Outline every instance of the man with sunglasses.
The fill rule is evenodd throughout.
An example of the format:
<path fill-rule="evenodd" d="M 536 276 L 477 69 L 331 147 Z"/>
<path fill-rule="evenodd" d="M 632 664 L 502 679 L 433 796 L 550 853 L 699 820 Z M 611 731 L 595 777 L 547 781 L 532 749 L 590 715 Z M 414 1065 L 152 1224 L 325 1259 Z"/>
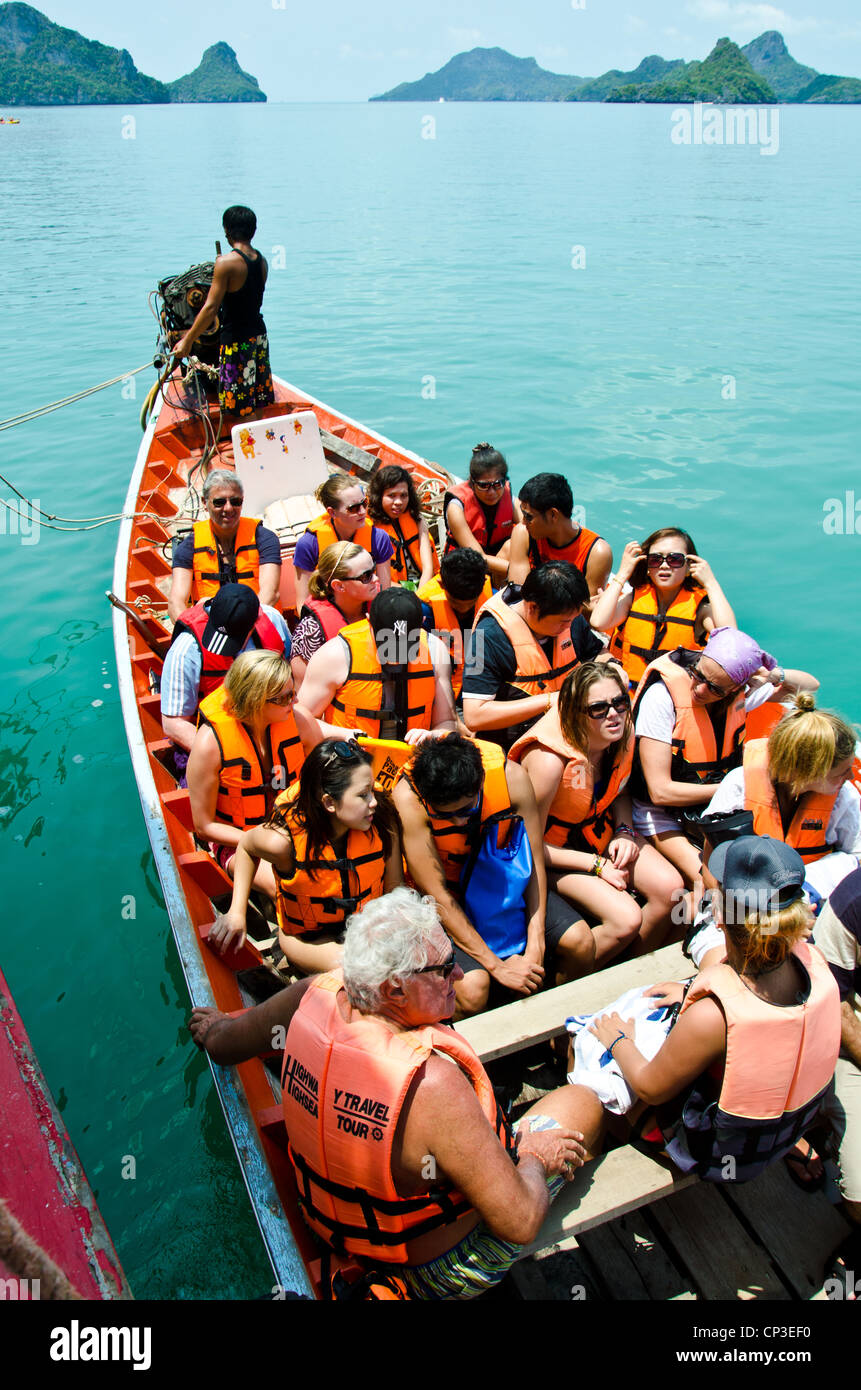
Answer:
<path fill-rule="evenodd" d="M 594 947 L 590 931 L 574 907 L 547 889 L 543 844 L 538 810 L 530 779 L 521 767 L 507 760 L 498 746 L 453 735 L 425 740 L 395 783 L 393 799 L 402 824 L 404 856 L 409 874 L 420 891 L 435 898 L 441 920 L 452 941 L 462 978 L 456 988 L 459 1018 L 485 1010 L 493 992 L 497 1002 L 534 993 L 541 988 L 548 970 L 556 983 L 588 973 L 594 962 Z M 481 936 L 482 923 L 471 921 L 465 908 L 461 879 L 464 865 L 492 817 L 509 813 L 522 819 L 531 850 L 532 874 L 526 893 L 526 945 L 522 951 L 502 956 Z M 552 968 L 545 962 L 552 955 Z"/>
<path fill-rule="evenodd" d="M 277 605 L 280 591 L 281 561 L 280 542 L 274 532 L 263 526 L 259 519 L 241 516 L 245 490 L 238 475 L 230 469 L 214 469 L 208 474 L 203 486 L 202 498 L 207 518 L 195 522 L 192 532 L 175 546 L 168 612 L 175 622 L 191 604 L 213 597 L 224 583 L 241 583 L 253 589 L 263 605 Z"/>
<path fill-rule="evenodd" d="M 220 1065 L 236 1064 L 271 1050 L 274 1036 L 284 1038 L 282 1107 L 304 1215 L 320 1238 L 372 1268 L 381 1263 L 403 1281 L 411 1299 L 471 1299 L 498 1284 L 540 1228 L 552 1199 L 584 1162 L 597 1136 L 572 1128 L 574 1088 L 565 1086 L 536 1102 L 512 1131 L 496 1105 L 490 1081 L 471 1045 L 448 1026 L 460 972 L 433 903 L 401 887 L 371 903 L 347 921 L 341 971 L 296 984 L 236 1018 L 199 1006 L 190 1017 L 191 1036 Z"/>

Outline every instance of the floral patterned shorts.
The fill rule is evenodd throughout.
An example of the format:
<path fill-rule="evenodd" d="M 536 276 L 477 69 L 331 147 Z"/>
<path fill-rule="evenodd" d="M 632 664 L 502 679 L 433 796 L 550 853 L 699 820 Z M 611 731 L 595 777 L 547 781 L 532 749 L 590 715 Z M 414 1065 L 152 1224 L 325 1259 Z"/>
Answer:
<path fill-rule="evenodd" d="M 244 340 L 221 345 L 219 361 L 219 402 L 222 410 L 242 416 L 249 415 L 257 409 L 274 402 L 269 356 L 268 337 L 264 334 Z"/>

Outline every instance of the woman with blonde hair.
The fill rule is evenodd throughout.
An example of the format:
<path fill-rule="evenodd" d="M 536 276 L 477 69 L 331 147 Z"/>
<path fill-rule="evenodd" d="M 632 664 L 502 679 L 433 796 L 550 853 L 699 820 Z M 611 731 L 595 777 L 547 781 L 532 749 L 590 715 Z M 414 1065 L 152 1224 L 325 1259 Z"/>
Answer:
<path fill-rule="evenodd" d="M 280 946 L 288 962 L 302 973 L 317 973 L 338 967 L 347 919 L 370 901 L 392 891 L 403 882 L 400 824 L 387 794 L 375 791 L 371 756 L 354 740 L 325 739 L 308 756 L 297 784 L 282 793 L 264 824 L 249 829 L 241 838 L 236 859 L 231 911 L 217 924 L 223 946 L 244 941 L 248 898 L 254 874 L 265 866 L 274 875 Z"/>
<path fill-rule="evenodd" d="M 301 685 L 308 663 L 315 652 L 345 626 L 366 617 L 370 602 L 380 591 L 377 569 L 370 554 L 354 542 L 344 541 L 329 546 L 320 554 L 317 566 L 309 582 L 309 594 L 302 607 L 299 622 L 292 637 L 291 662 L 297 693 Z"/>
<path fill-rule="evenodd" d="M 545 862 L 552 887 L 598 921 L 593 932 L 598 969 L 633 942 L 637 954 L 656 949 L 667 935 L 672 907 L 684 887 L 681 877 L 665 859 L 631 828 L 631 803 L 625 788 L 632 768 L 633 740 L 630 699 L 623 673 L 615 665 L 589 661 L 575 668 L 566 678 L 556 704 L 514 744 L 509 756 L 523 765 L 535 789 L 545 842 Z M 646 899 L 642 910 L 630 895 L 632 887 Z"/>
<path fill-rule="evenodd" d="M 376 569 L 381 588 L 386 589 L 391 584 L 390 570 L 393 548 L 391 540 L 383 530 L 369 521 L 365 488 L 359 479 L 343 472 L 332 473 L 317 489 L 315 496 L 325 509 L 325 514 L 312 520 L 296 544 L 293 559 L 295 574 L 296 609 L 299 613 L 308 596 L 310 577 L 316 569 L 322 551 L 335 543 L 349 541 L 360 546 L 370 554 Z"/>
<path fill-rule="evenodd" d="M 643 1103 L 630 1111 L 641 1141 L 664 1150 L 680 1170 L 714 1181 L 746 1182 L 789 1151 L 816 1118 L 829 1087 L 840 1048 L 841 1020 L 838 988 L 828 965 L 808 939 L 813 916 L 802 894 L 806 867 L 800 856 L 780 840 L 750 835 L 719 845 L 712 853 L 708 868 L 720 886 L 713 909 L 724 930 L 726 950 L 709 952 L 698 975 L 686 987 L 674 982 L 655 986 L 649 993 L 657 1006 L 681 1007 L 664 1045 L 649 1061 L 638 1048 L 633 1024 L 615 1011 L 597 1016 L 590 1029 L 612 1058 L 632 1094 Z M 594 1090 L 578 1084 L 582 1108 L 577 1128 L 600 1127 L 604 1109 Z"/>
<path fill-rule="evenodd" d="M 807 867 L 807 882 L 822 899 L 857 865 L 861 851 L 861 796 L 852 781 L 856 744 L 855 732 L 839 715 L 816 709 L 812 694 L 802 691 L 767 739 L 752 740 L 745 745 L 742 766 L 730 772 L 717 789 L 707 809 L 707 814 L 747 809 L 754 813 L 754 832 L 774 836 L 798 851 Z"/>
<path fill-rule="evenodd" d="M 293 711 L 294 689 L 290 664 L 277 652 L 258 651 L 241 654 L 231 666 L 222 685 L 205 697 L 200 706 L 200 725 L 195 736 L 187 767 L 187 780 L 195 833 L 208 842 L 216 862 L 232 877 L 235 850 L 246 827 L 264 822 L 279 792 L 296 782 L 305 756 L 324 736 L 319 724 L 302 710 Z M 275 898 L 275 882 L 269 865 L 263 865 L 253 885 Z"/>

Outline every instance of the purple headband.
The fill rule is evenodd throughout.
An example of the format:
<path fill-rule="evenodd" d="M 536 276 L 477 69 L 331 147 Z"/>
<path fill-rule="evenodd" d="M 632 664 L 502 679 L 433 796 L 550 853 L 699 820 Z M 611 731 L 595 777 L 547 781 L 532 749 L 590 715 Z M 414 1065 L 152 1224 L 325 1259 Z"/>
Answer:
<path fill-rule="evenodd" d="M 770 671 L 778 664 L 775 658 L 763 650 L 749 635 L 736 629 L 725 627 L 712 631 L 702 654 L 713 660 L 724 669 L 735 685 L 739 686 L 746 683 L 761 666 Z"/>

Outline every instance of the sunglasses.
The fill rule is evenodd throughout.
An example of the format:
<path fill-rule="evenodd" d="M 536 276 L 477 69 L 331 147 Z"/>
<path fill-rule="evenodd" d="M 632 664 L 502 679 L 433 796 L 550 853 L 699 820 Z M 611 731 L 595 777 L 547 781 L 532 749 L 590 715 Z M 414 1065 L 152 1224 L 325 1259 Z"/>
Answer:
<path fill-rule="evenodd" d="M 737 686 L 733 686 L 727 689 L 718 686 L 707 679 L 697 666 L 690 667 L 688 673 L 692 681 L 703 684 L 707 687 L 710 692 L 719 697 L 726 697 L 737 692 L 741 687 Z"/>
<path fill-rule="evenodd" d="M 366 509 L 367 505 L 366 497 L 363 495 L 362 499 L 358 502 L 352 504 L 346 505 L 344 509 L 346 513 L 355 515 Z"/>
<path fill-rule="evenodd" d="M 292 705 L 295 699 L 295 688 L 291 686 L 289 692 L 282 691 L 267 702 L 277 706 L 286 707 Z"/>
<path fill-rule="evenodd" d="M 327 766 L 332 764 L 333 760 L 338 760 L 344 762 L 350 762 L 361 756 L 362 750 L 356 740 L 344 741 L 339 740 L 333 743 L 327 754 Z"/>
<path fill-rule="evenodd" d="M 240 497 L 233 497 L 231 498 L 209 498 L 209 505 L 218 510 L 228 507 L 240 509 L 242 507 L 244 498 Z"/>
<path fill-rule="evenodd" d="M 453 973 L 457 963 L 454 951 L 451 954 L 444 962 L 438 964 L 425 966 L 414 971 L 416 975 L 421 974 L 439 972 L 444 980 L 449 979 Z"/>
<path fill-rule="evenodd" d="M 661 553 L 651 552 L 647 558 L 647 564 L 649 569 L 658 569 L 665 560 L 669 567 L 675 569 L 684 567 L 689 557 L 685 554 L 678 552 Z"/>
<path fill-rule="evenodd" d="M 476 481 L 471 485 L 477 490 L 487 492 L 504 489 L 508 479 L 497 479 L 488 481 Z"/>
<path fill-rule="evenodd" d="M 629 696 L 621 694 L 611 700 L 598 701 L 586 706 L 586 711 L 589 717 L 595 719 L 602 719 L 606 717 L 611 709 L 618 713 L 627 713 L 631 708 Z"/>
<path fill-rule="evenodd" d="M 356 582 L 362 584 L 370 583 L 376 576 L 376 569 L 374 566 L 364 571 L 357 575 L 348 577 L 341 582 Z"/>
<path fill-rule="evenodd" d="M 482 791 L 479 791 L 478 797 L 472 806 L 452 811 L 440 811 L 425 803 L 425 807 L 430 818 L 434 820 L 452 821 L 459 819 L 473 817 L 479 813 L 482 805 Z"/>

